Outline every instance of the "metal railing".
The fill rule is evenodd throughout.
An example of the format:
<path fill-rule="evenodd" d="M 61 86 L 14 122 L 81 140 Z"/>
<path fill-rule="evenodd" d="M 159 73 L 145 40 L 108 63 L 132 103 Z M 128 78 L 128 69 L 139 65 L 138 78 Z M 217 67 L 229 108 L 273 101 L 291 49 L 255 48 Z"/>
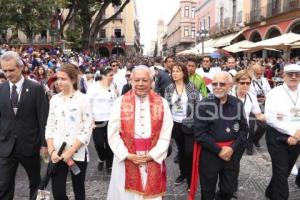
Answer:
<path fill-rule="evenodd" d="M 106 38 L 108 37 L 104 38 L 98 37 L 97 40 L 98 43 L 105 43 L 109 42 L 116 43 L 121 43 L 125 42 L 125 38 L 124 37 L 118 38 L 119 37 L 114 37 Z"/>

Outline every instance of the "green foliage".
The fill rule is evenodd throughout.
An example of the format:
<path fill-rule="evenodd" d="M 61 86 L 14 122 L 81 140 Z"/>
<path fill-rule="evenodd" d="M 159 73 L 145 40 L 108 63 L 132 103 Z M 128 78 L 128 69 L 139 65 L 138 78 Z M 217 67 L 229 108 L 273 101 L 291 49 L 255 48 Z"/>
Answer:
<path fill-rule="evenodd" d="M 24 32 L 28 38 L 32 39 L 35 34 L 39 33 L 43 30 L 49 29 L 51 20 L 55 6 L 55 0 L 4 0 L 6 1 L 0 0 L 0 30 L 5 30 L 9 28 L 20 30 Z"/>

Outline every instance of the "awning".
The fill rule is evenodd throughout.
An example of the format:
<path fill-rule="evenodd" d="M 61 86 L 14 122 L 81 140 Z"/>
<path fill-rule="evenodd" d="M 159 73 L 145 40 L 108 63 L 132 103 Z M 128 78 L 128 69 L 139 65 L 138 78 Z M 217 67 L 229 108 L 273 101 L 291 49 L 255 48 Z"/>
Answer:
<path fill-rule="evenodd" d="M 253 44 L 253 42 L 246 40 L 242 40 L 244 41 L 241 41 L 237 43 L 231 45 L 223 48 L 225 50 L 229 52 L 236 53 L 241 52 L 246 50 L 246 49 L 242 47 L 248 46 Z"/>
<path fill-rule="evenodd" d="M 187 49 L 189 50 L 185 50 L 178 53 L 175 55 L 186 55 L 195 54 L 196 56 L 197 52 L 198 51 L 191 49 Z"/>
<path fill-rule="evenodd" d="M 230 45 L 232 40 L 233 40 L 238 37 L 238 36 L 244 32 L 244 30 L 239 31 L 238 33 L 234 33 L 227 35 L 223 36 L 219 38 L 214 39 L 215 41 L 213 45 L 211 46 L 214 47 L 222 47 Z"/>
<path fill-rule="evenodd" d="M 258 42 L 248 45 L 242 48 L 245 48 L 253 52 L 256 51 L 258 51 L 267 48 L 271 48 L 276 49 L 285 50 L 293 46 L 293 44 L 299 41 L 300 41 L 300 34 L 296 34 L 291 32 L 290 33 L 284 34 L 277 37 L 272 38 L 268 39 Z"/>

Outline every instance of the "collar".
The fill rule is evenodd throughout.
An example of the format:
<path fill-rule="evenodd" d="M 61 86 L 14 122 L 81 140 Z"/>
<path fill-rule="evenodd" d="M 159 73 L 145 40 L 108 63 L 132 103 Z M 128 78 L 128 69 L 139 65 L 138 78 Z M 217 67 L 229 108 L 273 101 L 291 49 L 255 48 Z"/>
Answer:
<path fill-rule="evenodd" d="M 77 90 L 69 97 L 69 99 L 73 99 L 72 98 L 77 96 L 80 92 L 81 91 Z M 57 94 L 59 97 L 63 97 L 63 93 L 61 92 Z"/>
<path fill-rule="evenodd" d="M 295 93 L 299 91 L 300 90 L 300 86 L 298 83 L 297 90 L 296 91 L 292 91 L 287 85 L 286 83 L 283 83 L 283 86 L 285 90 L 291 93 Z"/>
<path fill-rule="evenodd" d="M 210 71 L 211 67 L 207 68 L 202 67 L 204 72 L 208 73 Z"/>
<path fill-rule="evenodd" d="M 22 87 L 22 86 L 25 80 L 23 76 L 21 76 L 21 79 L 16 83 L 15 84 L 9 81 L 9 85 L 11 89 L 13 85 L 16 85 L 17 89 L 23 88 Z"/>
<path fill-rule="evenodd" d="M 233 101 L 234 97 L 228 94 L 227 95 L 227 101 L 222 105 L 228 105 L 229 104 L 234 105 L 234 99 Z M 216 104 L 220 104 L 220 99 L 218 98 L 214 95 L 213 94 L 215 101 L 216 102 L 218 103 Z"/>

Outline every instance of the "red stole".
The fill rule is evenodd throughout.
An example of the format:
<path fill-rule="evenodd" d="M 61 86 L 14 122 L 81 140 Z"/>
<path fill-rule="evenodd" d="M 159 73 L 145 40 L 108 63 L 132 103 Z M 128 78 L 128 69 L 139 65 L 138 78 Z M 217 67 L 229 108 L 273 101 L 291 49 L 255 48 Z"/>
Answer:
<path fill-rule="evenodd" d="M 164 163 L 161 165 L 152 160 L 147 163 L 147 181 L 144 189 L 142 185 L 140 170 L 139 166 L 130 161 L 126 159 L 125 162 L 125 189 L 139 194 L 145 197 L 152 197 L 161 196 L 166 190 L 166 180 L 165 165 Z M 121 132 L 120 134 L 123 141 L 129 152 L 135 154 L 137 149 L 136 146 L 136 141 L 134 137 L 135 129 L 135 94 L 131 91 L 125 94 L 122 99 L 121 108 Z M 147 150 L 151 150 L 156 144 L 159 138 L 163 120 L 164 112 L 162 98 L 154 92 L 150 91 L 148 95 L 150 105 L 151 123 L 151 137 L 150 148 Z"/>
<path fill-rule="evenodd" d="M 193 155 L 192 172 L 191 183 L 190 187 L 190 191 L 188 195 L 188 200 L 193 200 L 195 199 L 195 195 L 198 185 L 199 176 L 200 169 L 201 169 L 199 164 L 201 153 L 201 146 L 200 144 L 195 142 L 194 144 Z M 234 141 L 229 141 L 227 142 L 217 142 L 217 145 L 221 147 L 230 146 L 233 142 Z"/>

